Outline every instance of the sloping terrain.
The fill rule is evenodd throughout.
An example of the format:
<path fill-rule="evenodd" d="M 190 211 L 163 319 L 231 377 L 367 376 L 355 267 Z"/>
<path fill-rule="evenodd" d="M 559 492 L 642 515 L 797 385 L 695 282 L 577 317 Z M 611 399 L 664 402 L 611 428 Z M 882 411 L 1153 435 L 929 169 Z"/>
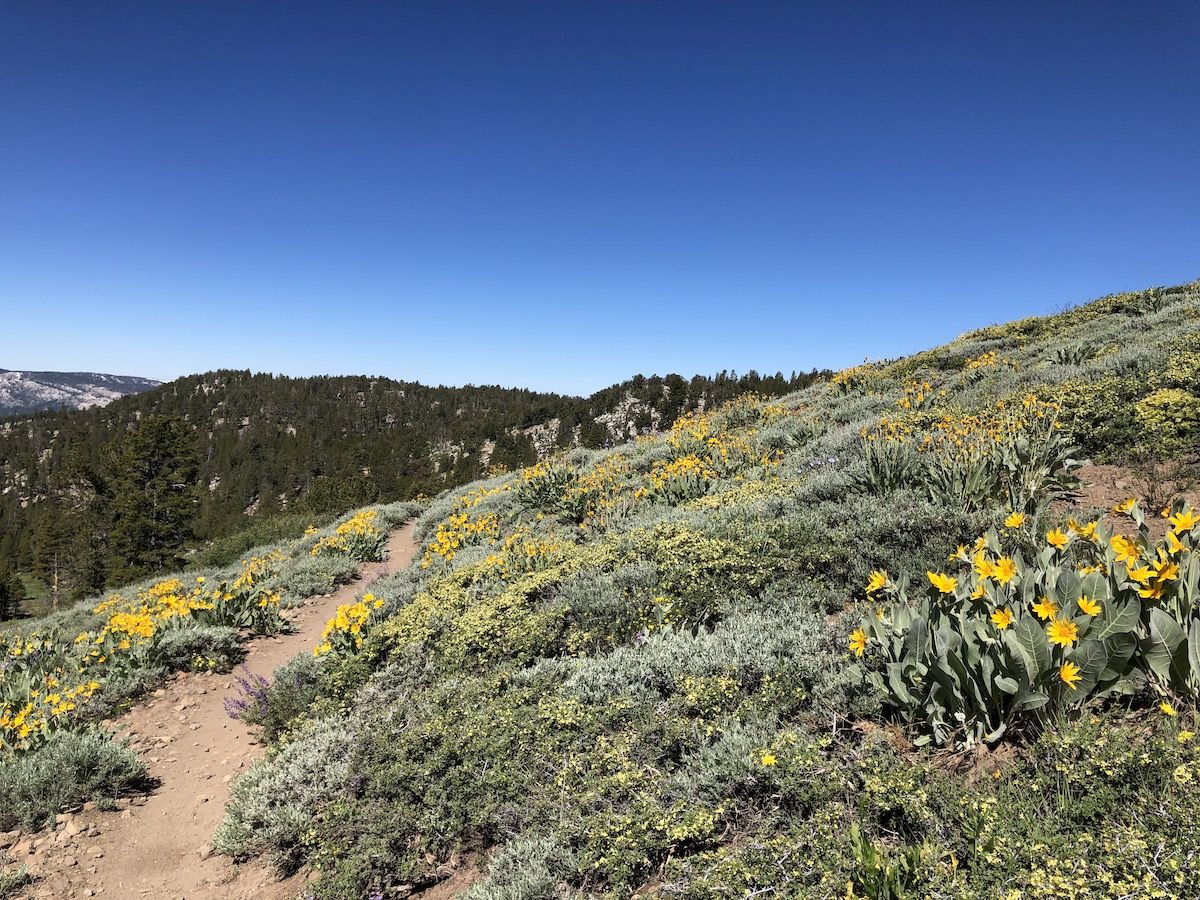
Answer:
<path fill-rule="evenodd" d="M 289 633 L 252 643 L 235 675 L 180 673 L 173 682 L 110 724 L 148 762 L 149 773 L 159 784 L 149 796 L 123 801 L 120 816 L 93 810 L 63 817 L 56 830 L 23 839 L 31 854 L 14 854 L 39 876 L 29 895 L 49 897 L 85 896 L 84 890 L 115 897 L 138 896 L 204 898 L 286 898 L 295 895 L 296 886 L 277 885 L 269 874 L 253 867 L 238 871 L 226 858 L 214 855 L 208 845 L 227 798 L 231 780 L 263 753 L 249 726 L 228 714 L 227 703 L 239 698 L 237 684 L 268 676 L 297 653 L 309 653 L 319 644 L 325 623 L 341 605 L 348 605 L 382 575 L 405 568 L 413 557 L 411 529 L 402 527 L 390 536 L 385 561 L 365 565 L 358 579 L 329 595 L 312 599 L 288 616 Z"/>
<path fill-rule="evenodd" d="M 304 898 L 465 897 L 469 900 L 780 897 L 838 898 L 1193 897 L 1200 895 L 1200 761 L 1196 706 L 1200 669 L 1200 515 L 1191 505 L 1200 417 L 1200 284 L 1111 296 L 1060 314 L 985 328 L 910 358 L 855 367 L 778 400 L 750 397 L 680 417 L 667 432 L 608 449 L 575 449 L 438 496 L 415 521 L 415 564 L 372 583 L 370 595 L 339 607 L 317 645 L 247 693 L 238 717 L 257 725 L 269 751 L 236 780 L 211 845 L 241 866 L 268 865 Z M 337 561 L 371 525 L 362 513 L 286 552 Z M 43 746 L 19 750 L 0 766 L 0 786 L 25 784 L 62 752 L 68 731 Z M 145 787 L 115 759 L 102 782 L 72 796 L 107 798 Z M 305 595 L 309 569 L 282 560 L 274 575 Z M 234 605 L 249 614 L 274 582 L 266 579 Z M 139 627 L 102 606 L 108 630 Z M 123 683 L 114 668 L 94 690 L 112 694 Z M 155 619 L 147 647 L 174 640 Z"/>
<path fill-rule="evenodd" d="M 123 396 L 143 392 L 159 386 L 160 382 L 143 378 L 95 373 L 33 372 L 0 369 L 0 417 L 53 409 L 86 409 L 103 406 Z"/>
<path fill-rule="evenodd" d="M 1168 470 L 1184 484 L 1200 430 L 1200 284 L 1109 297 L 1058 315 L 983 329 L 906 360 L 857 367 L 776 402 L 746 399 L 679 420 L 668 434 L 605 451 L 579 451 L 439 497 L 418 522 L 420 564 L 376 585 L 385 605 L 321 657 L 320 690 L 300 698 L 282 677 L 270 689 L 271 704 L 300 709 L 270 755 L 238 781 L 215 845 L 237 859 L 264 858 L 284 873 L 308 868 L 314 898 L 406 897 L 459 872 L 483 871 L 463 895 L 473 900 L 566 897 L 1193 897 L 1200 894 L 1200 764 L 1195 739 L 1200 637 L 1200 515 L 1160 493 Z M 1126 473 L 1088 494 L 1086 457 Z M 1131 492 L 1113 510 L 1088 503 L 1120 482 Z"/>

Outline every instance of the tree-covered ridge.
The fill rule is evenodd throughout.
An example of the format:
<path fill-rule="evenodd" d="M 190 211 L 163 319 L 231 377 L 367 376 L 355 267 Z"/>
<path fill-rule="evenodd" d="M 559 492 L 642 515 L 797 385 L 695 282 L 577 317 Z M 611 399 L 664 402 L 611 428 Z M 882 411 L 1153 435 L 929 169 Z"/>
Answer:
<path fill-rule="evenodd" d="M 683 411 L 720 403 L 749 390 L 775 396 L 814 380 L 819 374 L 765 376 L 722 373 L 714 377 L 638 377 L 585 398 L 490 386 L 446 388 L 365 376 L 292 378 L 238 371 L 220 371 L 185 377 L 95 410 L 44 413 L 0 420 L 0 568 L 37 574 L 52 592 L 78 597 L 112 582 L 151 573 L 191 544 L 217 539 L 284 514 L 329 515 L 361 504 L 432 494 L 481 476 L 488 470 L 521 467 L 552 451 L 573 446 L 602 447 L 671 425 Z M 139 556 L 139 545 L 162 538 L 134 506 L 143 458 L 153 442 L 137 437 L 149 423 L 172 422 L 173 465 L 195 489 L 185 493 L 187 508 L 175 510 L 174 543 L 165 554 Z"/>

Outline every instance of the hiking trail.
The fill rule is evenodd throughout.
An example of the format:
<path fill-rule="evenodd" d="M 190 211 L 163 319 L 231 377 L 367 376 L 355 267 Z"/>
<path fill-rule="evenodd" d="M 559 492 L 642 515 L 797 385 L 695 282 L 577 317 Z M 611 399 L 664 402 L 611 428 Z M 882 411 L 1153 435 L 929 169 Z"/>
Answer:
<path fill-rule="evenodd" d="M 18 859 L 38 878 L 18 896 L 29 898 L 171 898 L 185 900 L 290 900 L 303 885 L 299 876 L 282 881 L 259 861 L 238 865 L 211 850 L 210 841 L 230 794 L 231 783 L 266 751 L 250 727 L 226 714 L 224 700 L 237 695 L 235 674 L 179 673 L 128 712 L 108 723 L 117 735 L 128 739 L 160 785 L 150 794 L 120 801 L 121 812 L 101 812 L 89 803 L 81 813 L 59 815 L 55 828 L 21 838 Z M 250 672 L 269 678 L 277 667 L 319 643 L 324 626 L 340 604 L 351 603 L 379 577 L 405 569 L 417 551 L 410 522 L 389 534 L 385 562 L 364 564 L 357 578 L 329 595 L 310 598 L 286 614 L 293 632 L 250 640 L 243 664 Z"/>

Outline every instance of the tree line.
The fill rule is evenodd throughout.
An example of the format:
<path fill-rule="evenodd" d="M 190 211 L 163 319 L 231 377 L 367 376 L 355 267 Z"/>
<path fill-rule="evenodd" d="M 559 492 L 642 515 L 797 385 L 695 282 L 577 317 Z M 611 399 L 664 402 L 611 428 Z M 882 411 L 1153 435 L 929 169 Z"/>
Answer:
<path fill-rule="evenodd" d="M 761 374 L 725 372 L 712 376 L 638 376 L 585 398 L 493 386 L 437 387 L 364 376 L 293 378 L 224 369 L 183 378 L 97 409 L 49 412 L 0 419 L 0 582 L 0 617 L 14 615 L 24 588 L 18 572 L 38 578 L 55 603 L 100 592 L 105 588 L 182 565 L 189 550 L 277 516 L 322 517 L 374 502 L 432 494 L 479 477 L 492 467 L 513 468 L 533 463 L 540 453 L 573 446 L 599 447 L 627 441 L 629 434 L 669 427 L 683 412 L 752 392 L 774 397 L 802 387 L 827 373 Z"/>

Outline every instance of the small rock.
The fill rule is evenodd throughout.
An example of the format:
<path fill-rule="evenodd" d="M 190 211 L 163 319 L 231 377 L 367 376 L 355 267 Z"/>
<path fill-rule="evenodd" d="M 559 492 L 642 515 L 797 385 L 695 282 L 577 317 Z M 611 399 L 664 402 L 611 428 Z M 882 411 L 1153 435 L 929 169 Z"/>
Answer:
<path fill-rule="evenodd" d="M 78 865 L 78 861 L 76 857 L 68 855 L 61 858 L 61 863 L 62 865 L 69 868 Z"/>
<path fill-rule="evenodd" d="M 0 849 L 7 849 L 17 843 L 20 837 L 20 830 L 13 830 L 6 832 L 0 833 Z"/>
<path fill-rule="evenodd" d="M 153 694 L 154 697 L 162 697 L 166 695 L 166 691 L 164 689 L 160 688 L 154 691 Z"/>
<path fill-rule="evenodd" d="M 203 846 L 199 851 L 199 856 L 201 860 L 206 860 L 212 856 L 213 850 L 210 846 Z"/>
<path fill-rule="evenodd" d="M 98 859 L 103 858 L 104 852 L 99 846 L 94 846 L 88 849 L 88 855 L 94 859 Z"/>
<path fill-rule="evenodd" d="M 57 824 L 64 824 L 73 820 L 74 815 L 69 813 L 64 813 L 56 815 L 55 820 Z"/>

